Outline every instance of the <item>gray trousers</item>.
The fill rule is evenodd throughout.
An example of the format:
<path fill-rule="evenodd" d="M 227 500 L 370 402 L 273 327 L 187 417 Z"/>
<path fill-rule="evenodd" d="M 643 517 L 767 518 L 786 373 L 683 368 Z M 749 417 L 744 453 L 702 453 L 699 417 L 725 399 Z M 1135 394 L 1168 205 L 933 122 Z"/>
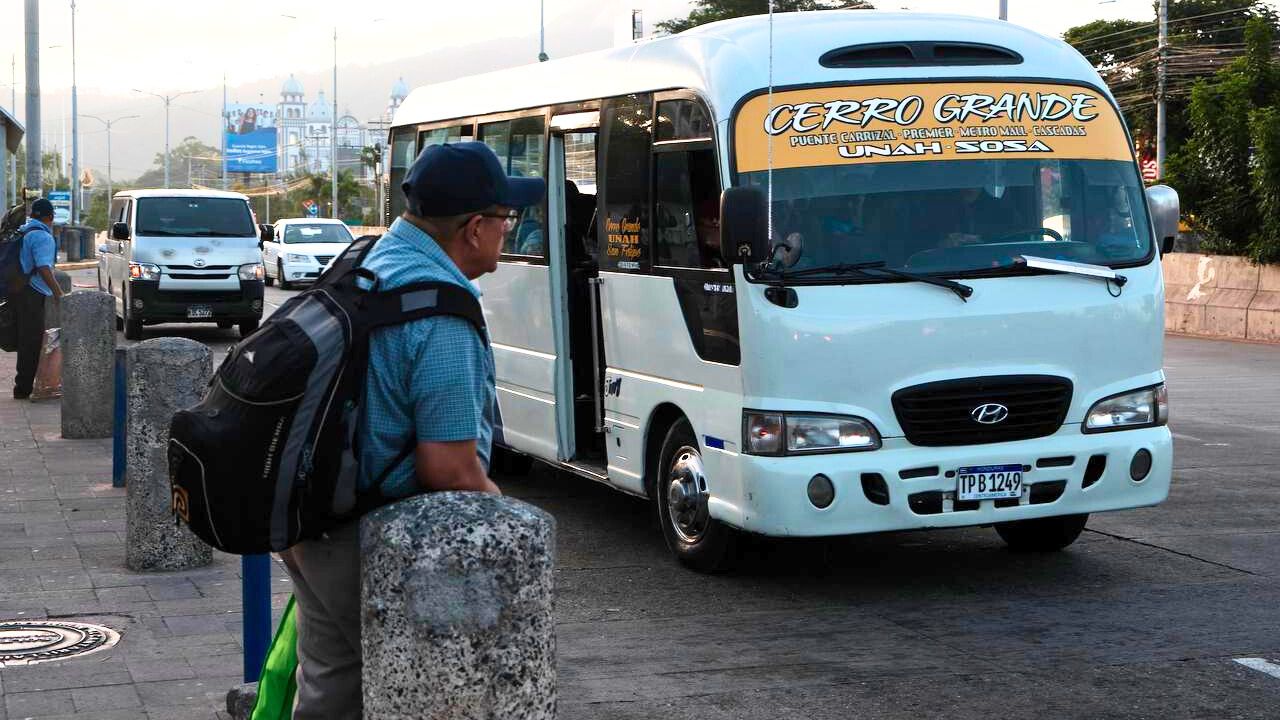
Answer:
<path fill-rule="evenodd" d="M 279 554 L 293 581 L 296 606 L 297 649 L 298 653 L 297 693 L 293 718 L 297 720 L 360 720 L 362 713 L 360 614 L 360 581 L 359 522 L 355 521 L 329 532 L 326 537 L 301 543 Z"/>

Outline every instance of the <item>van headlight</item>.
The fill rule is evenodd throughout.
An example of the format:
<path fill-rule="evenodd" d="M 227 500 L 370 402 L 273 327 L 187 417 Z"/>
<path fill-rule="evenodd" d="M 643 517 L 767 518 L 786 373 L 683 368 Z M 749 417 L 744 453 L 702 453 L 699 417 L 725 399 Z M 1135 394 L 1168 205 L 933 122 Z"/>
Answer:
<path fill-rule="evenodd" d="M 1167 424 L 1169 412 L 1166 385 L 1161 384 L 1154 386 L 1109 397 L 1094 404 L 1087 414 L 1083 428 L 1086 433 L 1159 426 Z"/>
<path fill-rule="evenodd" d="M 157 264 L 130 262 L 129 266 L 130 278 L 135 279 L 149 281 L 158 281 L 161 276 L 161 271 Z"/>
<path fill-rule="evenodd" d="M 744 410 L 743 431 L 743 447 L 747 453 L 759 455 L 780 455 L 869 450 L 881 447 L 881 438 L 872 424 L 861 417 L 836 415 L 769 413 Z"/>
<path fill-rule="evenodd" d="M 265 276 L 264 266 L 260 263 L 240 265 L 238 273 L 240 279 L 246 281 L 263 280 Z"/>

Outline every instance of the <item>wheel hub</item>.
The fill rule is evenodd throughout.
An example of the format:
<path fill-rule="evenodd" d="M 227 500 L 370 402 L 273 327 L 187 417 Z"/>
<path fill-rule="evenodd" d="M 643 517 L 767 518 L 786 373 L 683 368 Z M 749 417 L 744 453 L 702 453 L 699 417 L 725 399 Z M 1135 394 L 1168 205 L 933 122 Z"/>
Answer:
<path fill-rule="evenodd" d="M 709 523 L 707 483 L 701 458 L 695 448 L 683 447 L 675 454 L 668 477 L 666 496 L 669 520 L 672 529 L 683 541 L 692 544 L 700 540 Z"/>

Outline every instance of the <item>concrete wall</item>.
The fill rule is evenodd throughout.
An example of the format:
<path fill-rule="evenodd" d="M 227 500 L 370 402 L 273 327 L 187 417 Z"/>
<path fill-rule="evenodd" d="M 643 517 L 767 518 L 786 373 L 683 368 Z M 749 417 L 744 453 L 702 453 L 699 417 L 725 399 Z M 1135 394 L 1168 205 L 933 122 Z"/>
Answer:
<path fill-rule="evenodd" d="M 1245 258 L 1184 253 L 1171 253 L 1163 258 L 1162 263 L 1166 286 L 1166 331 L 1173 333 L 1210 337 L 1280 343 L 1280 266 L 1255 265 Z"/>

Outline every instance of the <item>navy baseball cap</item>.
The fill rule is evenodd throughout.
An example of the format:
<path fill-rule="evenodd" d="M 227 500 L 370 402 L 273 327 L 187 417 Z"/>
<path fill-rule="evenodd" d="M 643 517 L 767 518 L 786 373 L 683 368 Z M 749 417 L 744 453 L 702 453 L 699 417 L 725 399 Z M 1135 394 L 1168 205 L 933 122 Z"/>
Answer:
<path fill-rule="evenodd" d="M 38 198 L 32 203 L 31 210 L 31 217 L 39 218 L 53 216 L 55 212 L 51 201 L 46 198 Z"/>
<path fill-rule="evenodd" d="M 481 211 L 493 205 L 518 208 L 538 203 L 546 192 L 546 182 L 541 178 L 510 177 L 506 174 L 497 155 L 483 142 L 462 142 L 429 146 L 422 151 L 409 169 L 401 186 L 411 212 L 424 217 L 446 217 Z"/>

